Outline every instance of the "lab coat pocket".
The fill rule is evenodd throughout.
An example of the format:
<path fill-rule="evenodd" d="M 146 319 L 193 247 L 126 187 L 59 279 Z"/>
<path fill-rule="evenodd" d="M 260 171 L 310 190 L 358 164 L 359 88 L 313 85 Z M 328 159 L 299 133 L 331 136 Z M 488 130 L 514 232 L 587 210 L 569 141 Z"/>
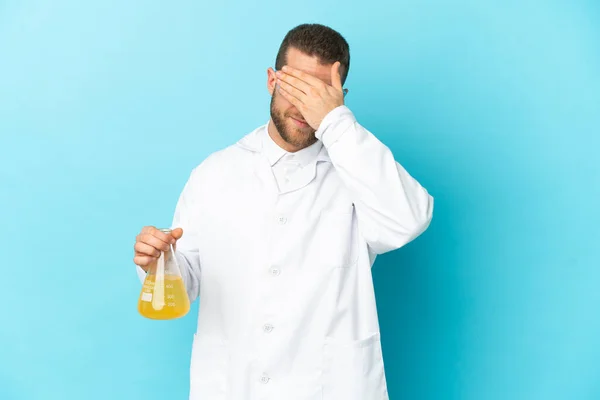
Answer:
<path fill-rule="evenodd" d="M 320 214 L 313 242 L 316 250 L 315 258 L 317 264 L 322 266 L 340 268 L 349 267 L 356 263 L 358 257 L 358 253 L 356 247 L 356 234 L 353 229 L 354 225 L 354 209 L 351 204 L 349 207 L 323 210 Z"/>
<path fill-rule="evenodd" d="M 209 335 L 195 334 L 193 342 L 190 371 L 190 399 L 194 400 L 199 399 L 205 399 L 218 400 L 227 398 L 228 352 L 226 344 L 218 337 Z"/>
<path fill-rule="evenodd" d="M 330 338 L 326 339 L 324 347 L 323 386 L 323 400 L 337 400 L 341 399 L 348 400 L 388 400 L 380 337 L 380 333 L 374 333 L 364 339 L 353 341 L 341 341 Z"/>

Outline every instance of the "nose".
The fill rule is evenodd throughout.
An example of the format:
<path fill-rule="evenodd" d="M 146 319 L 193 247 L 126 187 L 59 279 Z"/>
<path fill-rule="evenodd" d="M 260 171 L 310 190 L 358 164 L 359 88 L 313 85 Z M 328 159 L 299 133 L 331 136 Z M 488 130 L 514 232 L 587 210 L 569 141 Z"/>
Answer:
<path fill-rule="evenodd" d="M 303 120 L 303 118 L 301 112 L 293 105 L 292 104 L 288 110 L 287 114 L 292 117 Z"/>

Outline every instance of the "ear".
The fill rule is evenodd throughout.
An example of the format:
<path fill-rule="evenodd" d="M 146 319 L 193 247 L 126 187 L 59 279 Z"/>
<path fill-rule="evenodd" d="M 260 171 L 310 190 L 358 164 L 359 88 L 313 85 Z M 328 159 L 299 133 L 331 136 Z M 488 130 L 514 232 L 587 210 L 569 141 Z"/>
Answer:
<path fill-rule="evenodd" d="M 275 71 L 273 68 L 269 67 L 267 70 L 267 88 L 271 96 L 272 95 L 273 95 L 275 88 L 277 79 Z"/>

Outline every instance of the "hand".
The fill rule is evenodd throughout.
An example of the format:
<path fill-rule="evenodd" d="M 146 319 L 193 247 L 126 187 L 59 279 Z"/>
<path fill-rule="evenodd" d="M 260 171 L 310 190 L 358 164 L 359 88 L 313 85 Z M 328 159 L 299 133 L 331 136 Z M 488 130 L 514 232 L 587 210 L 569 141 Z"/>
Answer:
<path fill-rule="evenodd" d="M 180 239 L 183 234 L 183 230 L 179 228 L 172 230 L 171 235 L 167 234 L 152 226 L 147 226 L 142 229 L 140 233 L 136 238 L 136 242 L 134 246 L 135 255 L 134 256 L 134 263 L 147 272 L 149 266 L 158 260 L 162 251 L 166 251 L 170 250 L 170 245 L 175 245 L 176 241 Z"/>
<path fill-rule="evenodd" d="M 332 85 L 329 85 L 317 78 L 288 66 L 284 66 L 281 71 L 277 71 L 279 91 L 282 95 L 300 111 L 306 122 L 316 131 L 327 114 L 334 109 L 344 104 L 344 97 L 340 73 L 339 74 L 340 62 L 336 62 L 332 65 L 331 72 L 331 77 Z"/>

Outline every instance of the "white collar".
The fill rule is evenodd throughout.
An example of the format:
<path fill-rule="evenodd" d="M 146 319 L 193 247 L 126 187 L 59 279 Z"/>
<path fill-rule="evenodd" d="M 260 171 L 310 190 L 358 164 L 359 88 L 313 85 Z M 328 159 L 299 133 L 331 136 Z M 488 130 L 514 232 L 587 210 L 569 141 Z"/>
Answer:
<path fill-rule="evenodd" d="M 268 132 L 269 121 L 260 134 L 262 138 L 263 145 L 262 150 L 263 154 L 267 157 L 271 166 L 275 165 L 278 161 L 284 157 L 287 159 L 292 160 L 299 163 L 302 168 L 315 160 L 322 147 L 322 142 L 318 141 L 311 145 L 296 152 L 289 152 L 280 147 L 271 137 Z"/>
<path fill-rule="evenodd" d="M 270 150 L 266 150 L 268 141 L 264 139 L 268 138 L 276 147 L 276 152 L 283 151 L 282 155 L 289 154 L 299 155 L 300 152 L 292 153 L 288 153 L 275 144 L 268 134 L 268 127 L 270 122 L 257 128 L 243 137 L 237 142 L 237 146 L 249 151 L 260 153 L 268 152 Z M 306 150 L 307 155 L 307 159 L 313 159 L 314 157 L 313 152 L 316 153 L 316 161 L 325 161 L 330 162 L 330 158 L 326 149 L 319 140 L 318 142 L 300 151 L 303 152 Z M 274 163 L 282 157 L 276 158 L 278 154 L 274 154 L 276 159 Z M 300 157 L 305 158 L 303 153 Z M 272 158 L 268 161 L 271 162 Z"/>

